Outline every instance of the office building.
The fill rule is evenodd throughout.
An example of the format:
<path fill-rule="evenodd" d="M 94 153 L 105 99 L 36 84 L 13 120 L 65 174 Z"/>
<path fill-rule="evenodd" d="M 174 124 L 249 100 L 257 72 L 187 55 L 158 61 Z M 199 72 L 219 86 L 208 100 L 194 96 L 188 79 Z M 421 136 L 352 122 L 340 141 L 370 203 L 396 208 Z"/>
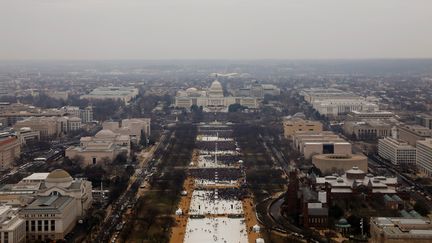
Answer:
<path fill-rule="evenodd" d="M 368 166 L 367 157 L 363 155 L 359 154 L 321 154 L 312 156 L 312 161 L 313 165 L 317 168 L 324 174 L 332 174 L 336 172 L 344 172 L 354 167 L 356 167 L 364 171 L 368 171 Z"/>
<path fill-rule="evenodd" d="M 104 100 L 109 99 L 116 100 L 120 100 L 126 104 L 127 104 L 139 94 L 139 90 L 137 88 L 133 87 L 120 87 L 110 86 L 108 87 L 99 87 L 90 92 L 89 94 L 83 95 L 80 97 L 81 99 L 94 100 Z"/>
<path fill-rule="evenodd" d="M 54 138 L 61 135 L 80 130 L 82 127 L 81 119 L 77 117 L 73 117 L 63 116 L 58 117 L 54 116 L 55 117 L 30 117 L 23 120 L 19 121 L 14 125 L 14 129 L 18 131 L 23 128 L 29 128 L 34 131 L 38 131 L 40 135 L 40 138 L 45 140 L 47 139 Z"/>
<path fill-rule="evenodd" d="M 76 131 L 80 130 L 82 126 L 81 119 L 78 117 L 68 117 L 65 116 L 57 118 L 58 133 L 61 134 L 65 134 Z"/>
<path fill-rule="evenodd" d="M 17 208 L 13 208 L 10 206 L 4 205 L 0 205 L 0 242 L 5 243 L 21 243 L 26 242 L 26 231 L 25 220 L 19 217 Z"/>
<path fill-rule="evenodd" d="M 67 106 L 60 108 L 60 111 L 64 113 L 68 116 L 71 117 L 76 117 L 80 118 L 82 123 L 88 123 L 93 122 L 93 110 L 91 106 L 81 109 L 79 107 L 75 106 Z"/>
<path fill-rule="evenodd" d="M 248 97 L 263 98 L 267 95 L 276 96 L 280 95 L 280 89 L 274 85 L 270 84 L 261 84 L 255 83 L 253 84 L 246 85 L 246 86 L 235 91 L 236 96 L 241 97 Z"/>
<path fill-rule="evenodd" d="M 15 160 L 19 158 L 21 153 L 21 147 L 20 140 L 15 136 L 9 136 L 9 135 L 4 137 L 0 137 L 0 170 L 3 171 L 10 168 L 15 161 Z"/>
<path fill-rule="evenodd" d="M 63 116 L 64 112 L 58 109 L 43 109 L 29 105 L 18 103 L 0 102 L 0 117 L 6 119 L 7 126 L 12 126 L 18 121 L 31 117 L 44 117 Z"/>
<path fill-rule="evenodd" d="M 416 119 L 417 124 L 418 124 L 429 129 L 432 129 L 432 115 L 426 114 L 419 114 L 421 115 L 417 115 L 415 119 Z"/>
<path fill-rule="evenodd" d="M 430 138 L 432 135 L 432 130 L 422 126 L 418 125 L 399 125 L 397 128 L 398 138 L 402 140 L 407 142 L 412 146 L 416 146 L 417 141 L 427 139 L 425 138 Z"/>
<path fill-rule="evenodd" d="M 307 102 L 320 114 L 324 116 L 333 116 L 345 115 L 353 111 L 371 112 L 375 112 L 379 110 L 378 105 L 374 103 L 370 102 L 365 98 L 354 94 L 350 92 L 346 92 L 338 89 L 332 89 L 312 88 L 310 89 L 303 89 L 300 93 Z"/>
<path fill-rule="evenodd" d="M 370 220 L 370 231 L 371 237 L 370 242 L 389 243 L 398 243 L 402 242 L 415 243 L 427 243 L 432 242 L 432 225 L 429 219 L 425 218 L 403 218 L 381 217 L 372 217 Z"/>
<path fill-rule="evenodd" d="M 305 159 L 310 159 L 313 155 L 322 154 L 352 154 L 352 145 L 348 142 L 332 132 L 311 132 L 307 131 L 305 132 L 296 132 L 293 136 L 293 146 L 303 155 Z"/>
<path fill-rule="evenodd" d="M 410 165 L 414 165 L 416 161 L 416 148 L 408 144 L 407 142 L 389 137 L 385 137 L 387 138 L 379 139 L 378 144 L 378 155 L 383 158 L 389 161 L 395 165 L 404 165 L 408 164 Z"/>
<path fill-rule="evenodd" d="M 22 128 L 29 128 L 34 131 L 39 131 L 41 139 L 47 139 L 55 137 L 59 135 L 59 128 L 57 123 L 58 117 L 30 117 L 23 120 L 19 121 L 14 125 L 14 129 L 16 130 L 20 130 Z"/>
<path fill-rule="evenodd" d="M 349 112 L 347 115 L 347 120 L 361 121 L 362 120 L 373 120 L 377 119 L 382 120 L 386 120 L 391 118 L 394 117 L 394 113 L 389 111 L 374 111 L 370 112 L 364 111 L 357 111 L 356 110 Z"/>
<path fill-rule="evenodd" d="M 48 92 L 44 92 L 44 94 L 51 98 L 59 100 L 63 100 L 66 101 L 69 97 L 69 92 L 67 91 L 46 91 Z"/>
<path fill-rule="evenodd" d="M 29 143 L 36 142 L 40 140 L 40 131 L 35 131 L 28 127 L 22 127 L 22 128 L 15 132 L 15 133 L 17 137 L 20 141 L 21 146 L 23 146 Z"/>
<path fill-rule="evenodd" d="M 80 111 L 80 116 L 82 123 L 89 123 L 94 121 L 93 114 L 93 108 L 90 106 L 85 108 L 81 110 Z"/>
<path fill-rule="evenodd" d="M 380 120 L 365 120 L 363 121 L 345 121 L 343 126 L 343 130 L 345 135 L 354 139 L 363 140 L 374 140 L 380 138 L 391 136 L 392 129 L 393 125 Z"/>
<path fill-rule="evenodd" d="M 326 186 L 330 186 L 332 196 L 342 198 L 348 198 L 354 194 L 365 193 L 369 195 L 374 194 L 395 194 L 398 186 L 397 177 L 376 176 L 369 174 L 362 170 L 357 167 L 353 167 L 352 169 L 348 170 L 344 174 L 340 176 L 336 174 L 322 177 L 318 177 L 314 178 L 315 184 L 317 189 L 322 190 L 326 190 Z"/>
<path fill-rule="evenodd" d="M 417 141 L 417 161 L 416 159 L 417 168 L 422 172 L 429 176 L 432 176 L 432 138 L 428 138 L 426 139 Z"/>
<path fill-rule="evenodd" d="M 21 216 L 26 222 L 26 236 L 29 241 L 62 240 L 75 226 L 78 220 L 78 216 L 76 210 L 74 201 L 72 197 L 59 195 L 52 195 L 48 196 L 38 196 L 36 200 L 20 211 Z"/>
<path fill-rule="evenodd" d="M 322 123 L 318 121 L 315 121 L 305 120 L 301 118 L 293 117 L 288 117 L 283 120 L 283 122 L 284 134 L 285 138 L 291 138 L 296 132 L 305 131 L 316 132 L 320 132 L 323 130 L 322 127 Z"/>

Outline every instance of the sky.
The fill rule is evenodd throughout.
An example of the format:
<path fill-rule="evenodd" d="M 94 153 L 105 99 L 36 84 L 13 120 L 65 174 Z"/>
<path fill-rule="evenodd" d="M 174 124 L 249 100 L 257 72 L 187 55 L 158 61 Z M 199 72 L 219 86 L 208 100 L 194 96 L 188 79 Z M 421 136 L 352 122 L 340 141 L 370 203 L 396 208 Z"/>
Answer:
<path fill-rule="evenodd" d="M 426 0 L 0 0 L 0 60 L 55 59 L 55 60 L 152 59 L 358 59 L 381 58 L 432 58 L 432 0 Z"/>

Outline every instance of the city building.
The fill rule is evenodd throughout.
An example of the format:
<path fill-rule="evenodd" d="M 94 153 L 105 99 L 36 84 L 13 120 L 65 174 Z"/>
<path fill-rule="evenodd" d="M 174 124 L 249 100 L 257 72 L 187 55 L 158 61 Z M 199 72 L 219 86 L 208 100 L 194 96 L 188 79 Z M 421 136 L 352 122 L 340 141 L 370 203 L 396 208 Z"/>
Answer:
<path fill-rule="evenodd" d="M 416 119 L 417 124 L 418 124 L 429 129 L 432 129 L 432 115 L 426 114 L 419 114 L 421 115 L 417 115 L 415 119 Z"/>
<path fill-rule="evenodd" d="M 0 203 L 6 204 L 12 206 L 25 207 L 33 201 L 39 196 L 59 195 L 71 197 L 75 206 L 75 212 L 82 217 L 91 205 L 92 199 L 92 186 L 91 182 L 80 178 L 72 178 L 65 170 L 58 169 L 48 173 L 34 173 L 24 178 L 16 184 L 8 184 L 0 186 Z"/>
<path fill-rule="evenodd" d="M 26 242 L 26 227 L 25 220 L 21 219 L 18 214 L 18 209 L 10 206 L 4 205 L 0 205 L 0 242 L 5 243 L 21 243 Z"/>
<path fill-rule="evenodd" d="M 7 118 L 5 117 L 0 117 L 0 129 L 6 127 L 8 124 Z"/>
<path fill-rule="evenodd" d="M 402 165 L 406 164 L 413 165 L 416 163 L 416 148 L 408 144 L 407 142 L 389 137 L 385 137 L 387 138 L 379 139 L 378 144 L 378 155 L 383 158 L 389 161 L 395 165 Z"/>
<path fill-rule="evenodd" d="M 375 217 L 370 218 L 370 231 L 371 237 L 370 242 L 389 243 L 398 243 L 402 242 L 417 243 L 425 243 L 432 242 L 432 225 L 429 219 L 425 218 L 409 218 Z"/>
<path fill-rule="evenodd" d="M 311 88 L 307 89 L 303 89 L 300 93 L 308 103 L 312 103 L 318 100 L 339 99 L 345 99 L 360 98 L 360 97 L 351 92 L 346 92 L 339 89 L 331 88 Z"/>
<path fill-rule="evenodd" d="M 328 89 L 316 88 L 312 88 L 310 89 L 303 89 L 300 93 L 304 98 L 320 115 L 327 116 L 333 116 L 345 115 L 353 111 L 371 112 L 375 112 L 379 110 L 378 105 L 374 103 L 369 101 L 365 98 L 354 94 L 350 92 L 346 92 L 341 90 L 332 88 Z"/>
<path fill-rule="evenodd" d="M 100 87 L 96 88 L 88 94 L 80 96 L 81 99 L 94 100 L 103 100 L 107 99 L 120 100 L 127 104 L 139 94 L 139 90 L 137 88 L 133 87 L 118 87 L 111 86 L 107 87 Z"/>
<path fill-rule="evenodd" d="M 307 187 L 303 187 L 299 190 L 301 206 L 300 224 L 306 228 L 312 227 L 317 228 L 328 228 L 328 221 L 329 213 L 327 192 L 323 191 L 314 191 Z"/>
<path fill-rule="evenodd" d="M 261 84 L 255 83 L 253 84 L 246 85 L 246 86 L 235 91 L 235 95 L 239 97 L 250 97 L 263 98 L 267 95 L 276 96 L 280 95 L 280 89 L 274 85 L 270 84 Z"/>
<path fill-rule="evenodd" d="M 150 136 L 151 128 L 150 130 L 151 123 L 151 119 L 149 118 L 132 118 L 130 119 L 124 119 L 120 122 L 115 121 L 111 121 L 103 122 L 102 126 L 103 126 L 104 129 L 107 129 L 119 134 L 123 135 L 127 135 L 130 136 L 131 141 L 136 143 L 140 141 L 141 137 L 141 133 L 144 133 L 146 137 Z"/>
<path fill-rule="evenodd" d="M 428 138 L 426 139 L 417 141 L 417 157 L 416 164 L 418 169 L 422 172 L 429 176 L 432 176 L 432 138 Z"/>
<path fill-rule="evenodd" d="M 73 198 L 68 196 L 54 195 L 48 196 L 39 196 L 30 204 L 20 211 L 20 215 L 26 222 L 26 237 L 28 241 L 34 241 L 38 240 L 42 241 L 49 240 L 62 240 L 75 226 L 78 220 L 78 216 L 76 210 Z"/>
<path fill-rule="evenodd" d="M 229 106 L 235 104 L 239 104 L 245 107 L 250 108 L 258 108 L 259 104 L 258 99 L 254 97 L 240 97 L 224 96 L 223 88 L 219 81 L 214 80 L 208 90 L 199 90 L 195 88 L 189 88 L 185 90 L 181 90 L 177 92 L 175 99 L 175 106 L 179 108 L 183 108 L 190 109 L 193 104 L 199 107 L 203 107 L 203 111 L 214 112 L 227 112 Z"/>
<path fill-rule="evenodd" d="M 58 118 L 59 117 L 29 117 L 24 120 L 19 121 L 14 125 L 14 129 L 16 130 L 20 130 L 22 128 L 29 128 L 34 131 L 39 131 L 40 133 L 40 138 L 43 139 L 47 139 L 55 137 L 59 135 Z"/>
<path fill-rule="evenodd" d="M 59 109 L 64 112 L 67 116 L 74 117 L 80 117 L 80 115 L 81 111 L 79 107 L 75 106 L 65 106 Z"/>
<path fill-rule="evenodd" d="M 20 140 L 15 136 L 11 136 L 7 135 L 7 136 L 0 137 L 0 171 L 3 171 L 10 168 L 15 161 L 15 160 L 19 158 L 21 153 L 21 147 Z"/>
<path fill-rule="evenodd" d="M 329 214 L 328 205 L 330 205 L 330 195 L 325 191 L 316 191 L 308 185 L 301 185 L 295 170 L 289 172 L 289 183 L 284 202 L 281 206 L 282 214 L 297 219 L 302 226 L 306 228 L 312 227 L 317 228 L 324 228 L 328 227 L 328 218 Z"/>
<path fill-rule="evenodd" d="M 82 123 L 89 123 L 94 121 L 93 114 L 93 108 L 90 106 L 80 110 L 80 116 Z"/>
<path fill-rule="evenodd" d="M 58 133 L 65 134 L 76 131 L 80 130 L 82 126 L 81 119 L 78 117 L 72 117 L 62 116 L 64 117 L 59 117 L 57 120 L 57 125 L 59 126 L 58 131 Z"/>
<path fill-rule="evenodd" d="M 18 103 L 0 102 L 0 117 L 6 119 L 7 122 L 6 126 L 12 126 L 18 121 L 31 117 L 44 117 L 63 116 L 65 113 L 57 109 L 43 109 L 39 108 L 29 105 Z"/>
<path fill-rule="evenodd" d="M 317 101 L 313 103 L 313 107 L 320 115 L 327 116 L 333 116 L 333 117 L 346 114 L 349 112 L 357 110 L 360 111 L 373 112 L 378 110 L 378 105 L 361 99 L 356 98 L 354 99 L 348 99 L 344 100 L 340 99 L 333 100 L 331 99 L 323 101 Z"/>
<path fill-rule="evenodd" d="M 63 116 L 58 117 L 54 116 L 55 117 L 30 117 L 23 120 L 19 121 L 14 125 L 14 129 L 18 131 L 23 128 L 30 128 L 31 130 L 39 132 L 41 139 L 48 139 L 72 132 L 80 130 L 82 126 L 81 119 L 77 117 L 73 117 Z"/>
<path fill-rule="evenodd" d="M 325 187 L 330 186 L 332 196 L 337 197 L 348 197 L 354 194 L 364 193 L 365 195 L 380 194 L 395 194 L 398 184 L 397 177 L 374 176 L 365 172 L 357 167 L 353 167 L 353 168 L 347 171 L 342 176 L 336 175 L 338 174 L 327 176 L 314 178 L 316 189 L 323 190 L 327 191 Z"/>
<path fill-rule="evenodd" d="M 121 153 L 125 153 L 128 157 L 130 153 L 130 135 L 123 135 L 119 134 L 107 129 L 103 129 L 97 133 L 94 137 L 82 137 L 80 140 L 80 145 L 67 148 L 65 152 L 65 156 L 69 158 L 81 157 L 83 160 L 82 166 L 93 165 L 107 161 L 112 161 Z"/>
<path fill-rule="evenodd" d="M 44 94 L 51 98 L 59 100 L 63 100 L 65 101 L 67 100 L 69 96 L 69 92 L 67 91 L 50 91 L 48 92 L 44 92 Z"/>
<path fill-rule="evenodd" d="M 324 174 L 332 174 L 336 172 L 344 172 L 354 167 L 356 167 L 364 171 L 368 171 L 368 166 L 367 157 L 363 155 L 359 154 L 321 154 L 312 156 L 312 161 L 313 165 L 317 168 Z"/>
<path fill-rule="evenodd" d="M 322 154 L 352 154 L 352 145 L 348 142 L 332 132 L 327 131 L 321 132 L 312 132 L 306 131 L 304 132 L 296 132 L 293 136 L 293 144 L 294 148 L 298 150 L 306 159 L 310 159 L 313 155 Z"/>
<path fill-rule="evenodd" d="M 303 131 L 320 132 L 323 130 L 322 127 L 322 123 L 318 121 L 315 121 L 305 120 L 301 118 L 295 117 L 287 117 L 289 118 L 284 118 L 283 122 L 284 134 L 285 138 L 291 138 L 296 132 Z"/>
<path fill-rule="evenodd" d="M 18 138 L 20 141 L 21 146 L 23 146 L 27 144 L 32 142 L 36 142 L 40 140 L 40 131 L 35 131 L 28 127 L 23 127 L 16 131 L 15 133 Z"/>
<path fill-rule="evenodd" d="M 64 106 L 66 107 L 62 107 L 60 110 L 70 117 L 76 117 L 80 118 L 82 123 L 88 123 L 93 122 L 93 108 L 90 106 L 83 109 L 78 108 L 80 107 L 74 106 Z"/>
<path fill-rule="evenodd" d="M 399 125 L 397 128 L 398 138 L 409 143 L 410 145 L 415 146 L 416 146 L 417 141 L 427 139 L 425 138 L 430 138 L 432 135 L 432 130 L 428 128 L 418 125 Z"/>
<path fill-rule="evenodd" d="M 389 136 L 391 136 L 392 129 L 393 125 L 380 120 L 366 120 L 362 121 L 345 121 L 343 127 L 344 134 L 355 139 L 364 140 L 372 140 Z"/>
<path fill-rule="evenodd" d="M 391 118 L 394 117 L 394 113 L 389 111 L 374 111 L 370 112 L 362 111 L 357 111 L 356 110 L 349 112 L 347 115 L 347 120 L 361 121 L 362 120 L 373 120 L 377 119 L 382 120 L 386 120 Z"/>

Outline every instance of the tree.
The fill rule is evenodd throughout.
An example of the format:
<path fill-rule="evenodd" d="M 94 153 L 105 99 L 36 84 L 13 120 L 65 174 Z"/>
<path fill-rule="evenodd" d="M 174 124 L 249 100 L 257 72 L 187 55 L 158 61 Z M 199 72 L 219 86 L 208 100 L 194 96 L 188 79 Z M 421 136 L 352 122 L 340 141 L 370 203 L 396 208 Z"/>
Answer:
<path fill-rule="evenodd" d="M 199 107 L 195 104 L 193 104 L 190 108 L 191 112 L 195 112 L 199 111 Z"/>
<path fill-rule="evenodd" d="M 416 211 L 423 216 L 427 216 L 429 214 L 429 210 L 427 205 L 422 201 L 418 200 L 420 201 L 417 201 L 414 205 L 414 207 L 413 207 L 415 211 Z"/>
<path fill-rule="evenodd" d="M 115 159 L 114 158 L 113 164 L 125 164 L 127 161 L 127 154 L 125 152 L 121 152 L 123 153 L 118 154 Z"/>
<path fill-rule="evenodd" d="M 333 216 L 336 219 L 338 219 L 344 216 L 344 210 L 338 205 L 336 204 L 332 206 L 329 209 L 329 215 Z"/>
<path fill-rule="evenodd" d="M 235 112 L 244 110 L 247 107 L 245 107 L 240 104 L 234 103 L 236 104 L 232 104 L 228 107 L 228 111 L 231 112 Z"/>
<path fill-rule="evenodd" d="M 140 139 L 140 145 L 146 147 L 147 145 L 147 138 L 145 133 L 144 130 L 141 130 Z"/>

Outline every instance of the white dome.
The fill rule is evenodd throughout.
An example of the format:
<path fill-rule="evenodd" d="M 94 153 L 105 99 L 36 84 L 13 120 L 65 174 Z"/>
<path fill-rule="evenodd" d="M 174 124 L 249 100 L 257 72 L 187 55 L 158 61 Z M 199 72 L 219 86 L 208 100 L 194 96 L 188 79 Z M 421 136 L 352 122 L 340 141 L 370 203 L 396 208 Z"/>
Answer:
<path fill-rule="evenodd" d="M 69 173 L 62 169 L 56 169 L 48 174 L 48 175 L 45 182 L 47 187 L 50 188 L 56 186 L 63 187 L 61 188 L 66 188 L 70 186 L 73 180 Z"/>
<path fill-rule="evenodd" d="M 222 87 L 221 83 L 217 80 L 216 80 L 212 82 L 210 89 L 216 90 L 221 89 L 222 89 Z"/>
<path fill-rule="evenodd" d="M 94 136 L 97 138 L 113 138 L 117 135 L 115 133 L 110 130 L 106 129 L 104 129 L 100 131 Z"/>
<path fill-rule="evenodd" d="M 213 81 L 209 89 L 209 96 L 212 97 L 223 97 L 223 89 L 221 84 L 218 80 L 214 80 L 216 81 Z"/>

